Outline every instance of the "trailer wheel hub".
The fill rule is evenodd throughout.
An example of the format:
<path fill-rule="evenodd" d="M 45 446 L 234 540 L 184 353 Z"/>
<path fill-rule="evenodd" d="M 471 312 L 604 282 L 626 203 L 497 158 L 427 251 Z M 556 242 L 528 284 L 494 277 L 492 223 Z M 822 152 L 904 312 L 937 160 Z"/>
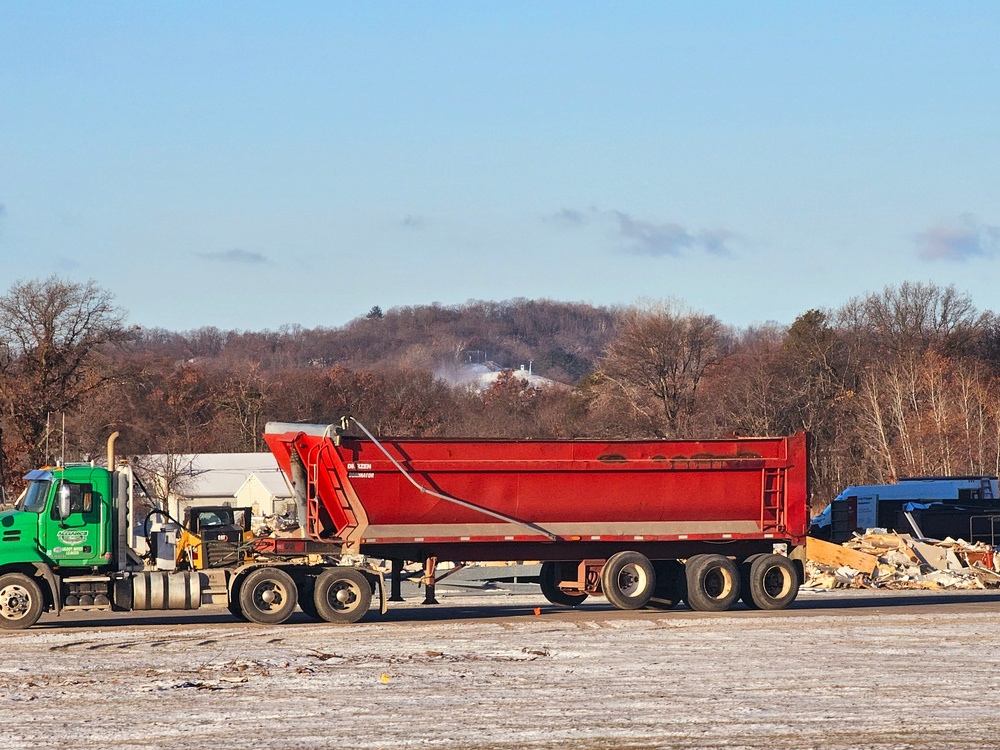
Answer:
<path fill-rule="evenodd" d="M 352 598 L 352 592 L 350 589 L 345 587 L 338 590 L 336 594 L 336 599 L 341 603 L 345 603 L 349 602 Z"/>
<path fill-rule="evenodd" d="M 262 601 L 268 604 L 272 604 L 276 601 L 277 597 L 275 591 L 272 589 L 266 589 L 259 595 Z"/>

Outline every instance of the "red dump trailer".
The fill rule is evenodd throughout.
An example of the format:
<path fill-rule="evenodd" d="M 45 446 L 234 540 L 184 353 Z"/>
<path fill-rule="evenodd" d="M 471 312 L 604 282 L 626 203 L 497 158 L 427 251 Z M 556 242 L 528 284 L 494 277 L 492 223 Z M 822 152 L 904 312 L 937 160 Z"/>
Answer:
<path fill-rule="evenodd" d="M 807 434 L 799 433 L 788 437 L 634 441 L 377 438 L 356 420 L 344 419 L 340 425 L 268 424 L 264 438 L 294 487 L 299 514 L 311 547 L 390 560 L 426 563 L 425 582 L 432 582 L 435 561 L 539 560 L 541 592 L 552 602 L 573 607 L 590 595 L 602 595 L 620 609 L 672 605 L 684 599 L 694 610 L 726 610 L 740 600 L 755 608 L 780 609 L 794 601 L 801 579 L 808 519 Z M 276 552 L 301 541 L 273 539 Z"/>

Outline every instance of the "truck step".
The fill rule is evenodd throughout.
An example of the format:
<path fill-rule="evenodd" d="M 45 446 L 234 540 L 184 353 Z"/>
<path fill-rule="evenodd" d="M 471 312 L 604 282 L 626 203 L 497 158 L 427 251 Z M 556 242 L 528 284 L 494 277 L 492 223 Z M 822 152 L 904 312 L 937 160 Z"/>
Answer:
<path fill-rule="evenodd" d="M 98 605 L 93 604 L 89 605 L 63 605 L 61 608 L 62 611 L 111 611 L 112 609 L 111 605 Z"/>

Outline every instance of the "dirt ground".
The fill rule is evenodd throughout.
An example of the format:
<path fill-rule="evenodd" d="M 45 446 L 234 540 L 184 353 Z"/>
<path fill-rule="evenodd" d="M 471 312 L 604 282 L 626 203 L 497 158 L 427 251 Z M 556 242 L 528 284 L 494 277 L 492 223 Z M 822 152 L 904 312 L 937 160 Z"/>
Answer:
<path fill-rule="evenodd" d="M 73 626 L 0 633 L 0 746 L 6 750 L 88 748 L 400 748 L 791 748 L 984 748 L 1000 737 L 1000 649 L 996 645 L 1000 602 L 988 598 L 968 610 L 855 606 L 785 611 L 778 616 L 747 612 L 708 616 L 679 611 L 639 616 L 598 609 L 562 616 L 536 596 L 500 600 L 526 616 L 429 619 L 370 621 L 343 627 L 302 621 L 268 628 L 225 618 L 92 620 Z M 497 607 L 489 597 L 471 597 L 464 607 Z"/>

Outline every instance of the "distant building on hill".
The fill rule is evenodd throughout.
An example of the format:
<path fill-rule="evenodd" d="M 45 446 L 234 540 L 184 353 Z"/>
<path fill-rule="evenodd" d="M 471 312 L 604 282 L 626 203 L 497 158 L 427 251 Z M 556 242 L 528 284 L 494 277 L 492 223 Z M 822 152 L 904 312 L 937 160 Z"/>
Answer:
<path fill-rule="evenodd" d="M 541 389 L 558 388 L 568 388 L 565 384 L 532 373 L 530 362 L 527 367 L 523 365 L 518 369 L 503 368 L 492 361 L 487 361 L 482 363 L 468 364 L 455 371 L 449 380 L 459 385 L 468 385 L 481 392 L 488 390 L 500 377 L 504 371 L 510 371 L 516 377 L 533 387 Z"/>

